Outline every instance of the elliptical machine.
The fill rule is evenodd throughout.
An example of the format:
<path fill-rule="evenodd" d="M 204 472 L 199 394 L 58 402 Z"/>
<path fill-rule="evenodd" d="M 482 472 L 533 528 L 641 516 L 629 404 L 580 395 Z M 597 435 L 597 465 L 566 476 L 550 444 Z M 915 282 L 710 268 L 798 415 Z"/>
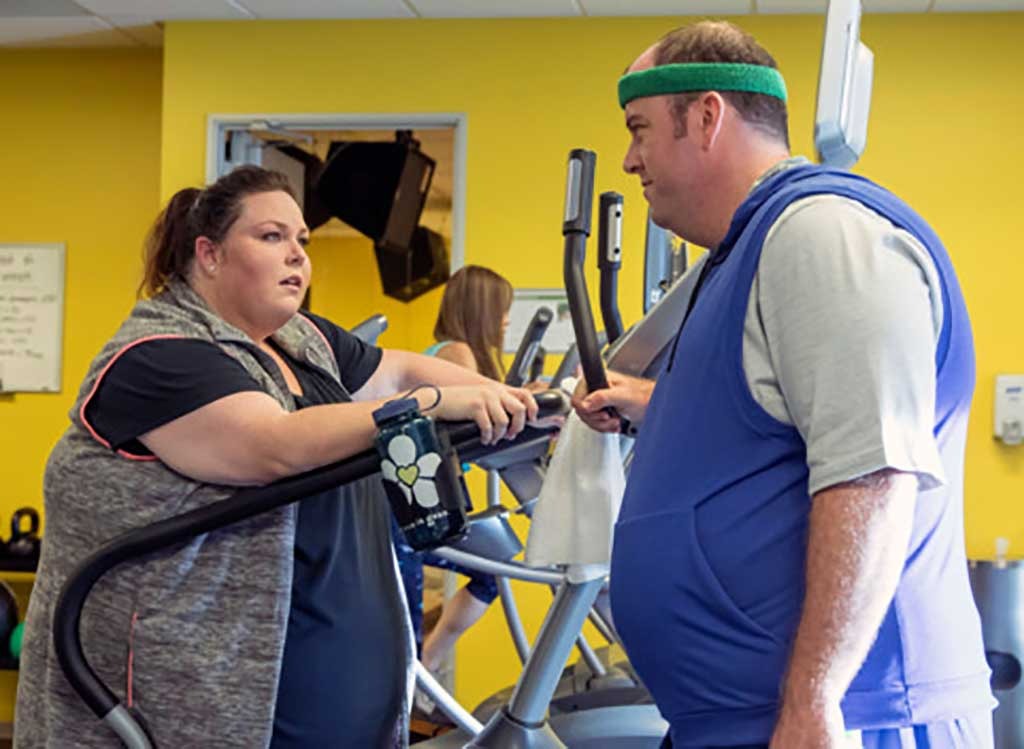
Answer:
<path fill-rule="evenodd" d="M 370 449 L 345 460 L 264 486 L 241 489 L 228 499 L 125 533 L 106 544 L 81 563 L 66 581 L 54 610 L 53 629 L 55 651 L 68 682 L 97 717 L 108 725 L 127 748 L 134 749 L 153 749 L 155 743 L 134 711 L 122 703 L 91 667 L 84 655 L 79 635 L 79 626 L 84 603 L 95 583 L 109 570 L 126 561 L 168 548 L 188 539 L 270 511 L 334 487 L 378 474 L 381 462 L 375 450 Z M 495 446 L 481 447 L 476 424 L 460 422 L 442 425 L 454 449 L 470 459 L 488 452 L 517 444 L 515 440 Z M 542 417 L 564 412 L 568 408 L 565 398 L 556 392 L 538 394 L 537 400 Z M 544 431 L 528 427 L 517 439 L 524 442 L 535 438 Z M 476 533 L 469 537 L 486 535 L 486 526 Z"/>
<path fill-rule="evenodd" d="M 607 597 L 601 592 L 587 617 L 606 643 L 599 647 L 592 647 L 581 632 L 575 642 L 581 658 L 577 662 L 564 668 L 548 707 L 550 714 L 555 715 L 600 707 L 651 704 L 652 699 L 627 660 L 612 626 Z M 605 192 L 599 196 L 597 264 L 600 278 L 600 307 L 604 331 L 596 333 L 596 346 L 601 350 L 622 337 L 623 327 L 618 302 L 618 274 L 621 268 L 622 212 L 623 196 L 615 192 Z M 513 456 L 506 452 L 489 458 L 481 464 L 489 470 L 488 497 L 490 506 L 500 505 L 498 478 L 503 478 L 521 506 L 517 511 L 530 516 L 544 477 L 545 455 L 494 471 L 495 464 L 507 461 Z M 507 623 L 520 660 L 525 665 L 530 650 L 507 579 L 498 576 L 499 590 Z M 473 716 L 482 721 L 487 721 L 511 700 L 515 684 L 493 694 L 473 710 Z M 581 361 L 575 342 L 566 354 L 552 380 L 552 387 L 559 387 L 564 378 L 571 376 Z M 648 264 L 663 270 L 662 248 L 659 244 Z M 587 301 L 570 296 L 570 309 L 579 304 L 587 306 Z M 521 384 L 521 381 L 506 379 L 507 384 Z M 583 264 L 581 256 L 572 260 Z M 669 279 L 658 277 L 661 284 Z M 573 293 L 581 292 L 578 286 Z"/>
<path fill-rule="evenodd" d="M 479 559 L 459 551 L 442 549 L 438 553 L 465 566 L 512 578 L 557 585 L 555 598 L 508 702 L 478 732 L 474 724 L 460 725 L 460 730 L 421 744 L 426 749 L 449 749 L 462 746 L 483 749 L 530 747 L 588 749 L 596 747 L 642 749 L 658 747 L 668 727 L 653 704 L 612 704 L 556 714 L 548 711 L 562 675 L 562 670 L 603 585 L 603 578 L 576 582 L 568 570 L 531 568 L 521 564 Z M 563 234 L 565 238 L 564 275 L 581 364 L 591 389 L 608 386 L 583 273 L 586 240 L 590 232 L 596 154 L 578 149 L 570 153 Z M 639 375 L 658 365 L 660 353 L 668 350 L 696 281 L 695 273 L 685 276 L 659 304 L 677 308 L 679 314 L 650 315 L 617 341 L 612 351 L 629 351 Z M 418 681 L 442 710 L 456 712 L 458 708 L 452 697 L 423 678 Z M 608 200 L 609 212 L 614 211 L 615 200 Z"/>

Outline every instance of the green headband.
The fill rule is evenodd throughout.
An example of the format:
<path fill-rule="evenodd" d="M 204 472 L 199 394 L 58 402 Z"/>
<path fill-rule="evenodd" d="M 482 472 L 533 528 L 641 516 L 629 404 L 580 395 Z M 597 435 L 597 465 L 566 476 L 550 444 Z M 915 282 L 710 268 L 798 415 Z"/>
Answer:
<path fill-rule="evenodd" d="M 618 85 L 619 105 L 624 108 L 628 102 L 641 97 L 699 91 L 737 91 L 762 94 L 786 101 L 787 97 L 785 82 L 778 70 L 767 66 L 738 63 L 678 63 L 662 65 L 627 74 L 620 78 Z"/>

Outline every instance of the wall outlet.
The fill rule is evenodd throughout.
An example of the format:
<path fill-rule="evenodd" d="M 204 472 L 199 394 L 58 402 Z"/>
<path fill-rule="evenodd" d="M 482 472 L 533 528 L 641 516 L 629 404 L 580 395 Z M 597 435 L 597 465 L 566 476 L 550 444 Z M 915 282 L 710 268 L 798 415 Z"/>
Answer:
<path fill-rule="evenodd" d="M 1018 445 L 1024 442 L 1024 375 L 996 375 L 996 389 L 994 405 L 994 424 L 995 436 L 1008 445 Z"/>

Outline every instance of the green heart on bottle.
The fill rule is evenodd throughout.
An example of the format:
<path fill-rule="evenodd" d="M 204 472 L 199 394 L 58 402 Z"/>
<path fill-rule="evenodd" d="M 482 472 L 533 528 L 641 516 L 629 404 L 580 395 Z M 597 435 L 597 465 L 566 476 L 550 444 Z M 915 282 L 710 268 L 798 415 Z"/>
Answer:
<path fill-rule="evenodd" d="M 398 478 L 407 486 L 412 487 L 419 476 L 419 468 L 414 464 L 399 468 L 397 471 Z"/>

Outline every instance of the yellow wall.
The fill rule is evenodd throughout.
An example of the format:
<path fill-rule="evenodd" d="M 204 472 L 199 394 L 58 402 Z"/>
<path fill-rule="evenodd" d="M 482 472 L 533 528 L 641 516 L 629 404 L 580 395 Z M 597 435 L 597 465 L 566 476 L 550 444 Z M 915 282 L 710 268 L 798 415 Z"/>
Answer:
<path fill-rule="evenodd" d="M 66 266 L 62 392 L 58 393 L 0 395 L 0 473 L 4 478 L 0 501 L 0 537 L 8 538 L 11 511 L 26 504 L 42 508 L 42 472 L 50 448 L 68 424 L 67 415 L 90 360 L 119 324 L 132 303 L 139 276 L 142 237 L 158 206 L 161 75 L 162 60 L 159 51 L 47 51 L 0 51 L 0 243 L 63 242 L 66 246 Z M 0 723 L 12 720 L 15 672 L 0 671 Z M 30 585 L 26 574 L 3 574 L 19 598 L 22 617 Z"/>
<path fill-rule="evenodd" d="M 639 189 L 618 168 L 627 141 L 614 95 L 614 82 L 625 65 L 651 41 L 683 18 L 488 21 L 320 22 L 220 24 L 171 23 L 166 32 L 162 195 L 203 178 L 206 114 L 260 112 L 465 112 L 468 116 L 466 260 L 495 267 L 519 286 L 559 286 L 562 241 L 559 232 L 566 154 L 571 147 L 588 147 L 599 152 L 598 190 L 615 189 L 625 194 L 623 313 L 628 323 L 638 317 L 644 206 Z M 1018 132 L 1024 117 L 1024 95 L 1015 76 L 1024 66 L 1019 40 L 1024 33 L 1024 14 L 874 15 L 864 18 L 862 35 L 876 53 L 876 81 L 868 151 L 858 170 L 895 189 L 928 219 L 946 241 L 959 271 L 972 314 L 977 338 L 979 385 L 970 437 L 967 483 L 967 531 L 971 553 L 988 553 L 994 535 L 1007 535 L 1024 550 L 1024 511 L 1017 509 L 1024 476 L 1024 450 L 999 447 L 991 437 L 991 389 L 995 372 L 1024 372 L 1024 349 L 1018 332 L 1024 260 L 1016 245 L 1018 176 L 1024 167 Z M 822 18 L 785 16 L 740 19 L 776 55 L 789 83 L 794 150 L 809 154 Z M 516 663 L 496 609 L 465 638 L 459 650 L 458 695 L 471 704 L 513 678 Z M 428 312 L 409 316 L 404 342 L 414 349 L 427 344 L 434 306 L 422 305 Z M 373 265 L 361 258 L 348 277 L 351 284 L 369 283 Z M 545 594 L 534 592 L 527 605 L 533 629 Z M 331 267 L 330 284 L 343 273 L 339 265 Z M 372 310 L 353 310 L 354 318 Z"/>
<path fill-rule="evenodd" d="M 380 345 L 391 348 L 419 350 L 429 344 L 435 315 L 440 302 L 442 288 L 434 289 L 408 304 L 385 296 L 380 282 L 371 240 L 361 237 L 319 237 L 314 232 L 308 249 L 313 271 L 313 281 L 311 286 L 310 309 L 348 328 L 377 313 L 387 315 L 389 328 L 379 339 Z"/>
<path fill-rule="evenodd" d="M 0 453 L 3 457 L 4 488 L 0 496 L 0 529 L 5 529 L 11 510 L 22 505 L 41 506 L 41 476 L 49 449 L 67 425 L 67 415 L 90 360 L 116 328 L 131 305 L 139 278 L 142 238 L 158 207 L 161 80 L 160 51 L 46 51 L 0 51 L 0 218 L 0 242 L 65 242 L 66 264 L 62 393 L 0 395 Z"/>

